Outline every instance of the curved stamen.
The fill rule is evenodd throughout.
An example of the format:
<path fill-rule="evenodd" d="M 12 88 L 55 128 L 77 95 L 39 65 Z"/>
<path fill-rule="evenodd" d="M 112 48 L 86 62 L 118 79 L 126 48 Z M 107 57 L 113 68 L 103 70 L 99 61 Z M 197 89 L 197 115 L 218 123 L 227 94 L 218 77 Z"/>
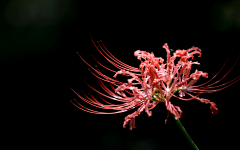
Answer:
<path fill-rule="evenodd" d="M 230 81 L 228 81 L 228 82 L 221 85 L 216 86 L 212 87 L 208 87 L 204 88 L 204 89 L 208 88 L 207 89 L 219 87 L 223 86 L 231 82 L 232 82 L 232 83 L 222 88 L 214 90 L 203 90 L 200 88 L 189 88 L 188 92 L 189 90 L 189 92 L 200 93 L 210 93 L 219 91 L 224 89 L 230 86 L 240 80 L 240 76 L 238 77 L 237 77 L 234 79 Z M 203 91 L 201 92 L 195 92 L 197 91 Z"/>
<path fill-rule="evenodd" d="M 223 66 L 222 67 L 214 77 L 208 81 L 204 83 L 199 85 L 193 86 L 191 87 L 198 87 L 206 84 L 213 80 L 221 71 L 223 69 L 227 62 L 229 58 L 229 55 Z"/>
<path fill-rule="evenodd" d="M 96 48 L 101 54 L 104 58 L 105 58 L 112 64 L 119 69 L 123 69 L 127 70 L 132 71 L 140 72 L 138 68 L 130 66 L 120 61 L 114 57 L 110 57 L 112 56 L 114 56 L 106 49 L 105 45 L 104 47 L 109 53 L 110 54 L 112 55 L 110 56 L 103 50 L 103 49 L 99 43 L 99 46 L 104 53 L 111 59 L 114 61 L 114 62 L 113 62 L 106 57 L 99 49 L 94 42 L 91 36 L 90 36 L 93 43 Z M 117 63 L 114 63 L 115 61 Z"/>

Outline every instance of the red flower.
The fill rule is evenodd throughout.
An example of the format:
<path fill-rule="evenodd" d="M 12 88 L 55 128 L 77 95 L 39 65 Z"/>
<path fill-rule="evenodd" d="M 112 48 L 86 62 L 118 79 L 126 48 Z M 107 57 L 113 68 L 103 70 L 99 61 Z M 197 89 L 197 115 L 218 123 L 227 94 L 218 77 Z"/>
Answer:
<path fill-rule="evenodd" d="M 209 93 L 221 90 L 240 80 L 240 76 L 222 85 L 213 86 L 219 82 L 231 71 L 234 66 L 225 74 L 223 78 L 213 84 L 207 85 L 222 69 L 209 81 L 201 85 L 193 86 L 201 76 L 207 78 L 208 78 L 208 73 L 196 70 L 194 73 L 190 74 L 192 64 L 200 64 L 197 62 L 192 62 L 195 53 L 201 57 L 201 50 L 197 47 L 193 47 L 187 50 L 176 50 L 173 54 L 173 56 L 170 55 L 170 51 L 166 42 L 162 48 L 165 48 L 167 53 L 167 62 L 164 63 L 164 59 L 160 57 L 155 57 L 153 53 L 137 50 L 134 54 L 139 60 L 143 60 L 138 68 L 127 65 L 116 58 L 109 52 L 103 44 L 98 42 L 98 47 L 91 38 L 92 41 L 97 50 L 112 64 L 120 70 L 116 72 L 104 66 L 95 59 L 101 66 L 115 73 L 114 78 L 111 78 L 101 73 L 99 69 L 96 69 L 91 66 L 78 54 L 81 59 L 96 72 L 89 71 L 98 78 L 98 82 L 100 85 L 110 96 L 104 94 L 98 91 L 88 84 L 88 86 L 100 94 L 113 100 L 122 102 L 122 104 L 113 104 L 100 97 L 107 104 L 103 104 L 100 102 L 90 93 L 90 97 L 84 94 L 87 98 L 82 97 L 71 88 L 81 99 L 89 104 L 99 108 L 115 110 L 115 112 L 100 112 L 85 107 L 77 101 L 75 103 L 71 101 L 78 108 L 87 112 L 98 114 L 112 114 L 121 113 L 134 108 L 139 107 L 135 112 L 126 116 L 123 125 L 124 129 L 130 120 L 130 131 L 135 127 L 135 117 L 139 115 L 144 110 L 150 117 L 152 114 L 151 110 L 160 102 L 164 102 L 168 111 L 175 115 L 175 119 L 182 118 L 182 110 L 177 106 L 172 105 L 169 99 L 173 96 L 186 101 L 196 99 L 209 105 L 213 115 L 217 114 L 218 110 L 215 103 L 203 98 L 197 97 L 202 93 Z M 124 75 L 130 78 L 126 84 L 115 79 L 118 74 Z M 111 87 L 116 92 L 113 92 L 103 84 L 101 80 L 109 82 Z M 177 64 L 174 64 L 174 60 L 178 57 L 181 57 Z M 183 98 L 186 94 L 192 97 L 187 99 Z M 211 89 L 223 86 L 225 86 L 219 89 L 211 90 Z M 179 92 L 179 97 L 173 94 Z M 190 94 L 190 92 L 198 94 L 196 95 Z M 140 88 L 135 85 L 140 85 Z M 114 88 L 115 85 L 118 88 Z"/>

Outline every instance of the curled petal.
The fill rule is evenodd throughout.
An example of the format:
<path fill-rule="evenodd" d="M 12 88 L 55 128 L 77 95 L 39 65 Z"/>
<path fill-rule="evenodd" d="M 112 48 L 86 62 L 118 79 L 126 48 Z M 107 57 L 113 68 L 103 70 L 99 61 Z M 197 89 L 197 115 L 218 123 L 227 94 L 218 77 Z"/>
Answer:
<path fill-rule="evenodd" d="M 210 102 L 211 106 L 210 107 L 211 110 L 213 115 L 217 114 L 218 112 L 218 110 L 215 103 L 214 102 Z"/>
<path fill-rule="evenodd" d="M 135 129 L 135 117 L 139 115 L 143 110 L 145 107 L 143 104 L 138 110 L 133 113 L 128 115 L 129 116 L 126 116 L 123 124 L 123 128 L 126 128 L 126 126 L 130 120 L 130 126 L 129 128 L 131 131 L 134 127 Z"/>
<path fill-rule="evenodd" d="M 167 110 L 169 111 L 176 116 L 175 117 L 176 120 L 182 117 L 182 110 L 179 108 L 181 107 L 175 106 L 173 104 L 172 105 L 170 101 L 167 102 L 166 100 Z"/>

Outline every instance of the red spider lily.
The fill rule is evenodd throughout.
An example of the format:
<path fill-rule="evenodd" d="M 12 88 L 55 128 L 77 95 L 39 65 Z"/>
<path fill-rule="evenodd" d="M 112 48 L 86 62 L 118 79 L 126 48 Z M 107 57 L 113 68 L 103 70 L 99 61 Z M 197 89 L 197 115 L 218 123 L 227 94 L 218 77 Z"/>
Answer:
<path fill-rule="evenodd" d="M 167 53 L 167 62 L 164 63 L 164 59 L 160 57 L 155 57 L 153 53 L 137 50 L 134 54 L 139 60 L 143 60 L 138 68 L 127 65 L 116 58 L 109 52 L 102 42 L 98 43 L 98 47 L 94 42 L 92 38 L 91 39 L 97 50 L 112 64 L 117 68 L 121 70 L 115 71 L 108 68 L 103 65 L 94 58 L 99 65 L 115 73 L 114 78 L 111 78 L 101 73 L 100 69 L 95 69 L 90 65 L 78 54 L 81 59 L 96 72 L 89 71 L 97 78 L 100 85 L 110 96 L 104 94 L 98 91 L 88 84 L 89 87 L 101 95 L 116 101 L 122 102 L 122 104 L 113 104 L 100 97 L 107 104 L 103 104 L 96 99 L 91 93 L 90 96 L 84 94 L 87 98 L 82 97 L 71 88 L 82 100 L 93 106 L 103 109 L 108 109 L 115 110 L 115 112 L 102 112 L 93 110 L 85 107 L 76 100 L 73 104 L 80 109 L 90 113 L 101 114 L 112 114 L 121 113 L 139 106 L 139 108 L 133 113 L 126 116 L 123 125 L 124 129 L 130 120 L 130 131 L 135 127 L 135 117 L 139 115 L 144 110 L 150 117 L 152 114 L 151 110 L 160 102 L 164 102 L 168 111 L 174 115 L 176 120 L 182 117 L 182 110 L 177 106 L 172 105 L 169 99 L 173 96 L 186 101 L 196 99 L 209 105 L 213 115 L 217 114 L 218 110 L 215 103 L 203 98 L 197 97 L 202 93 L 210 93 L 222 90 L 227 87 L 240 80 L 240 76 L 224 84 L 215 86 L 219 82 L 230 72 L 235 65 L 237 61 L 221 79 L 216 82 L 209 85 L 205 85 L 208 83 L 218 75 L 225 65 L 227 60 L 219 72 L 214 77 L 204 84 L 193 86 L 193 84 L 197 82 L 200 76 L 208 78 L 208 73 L 196 70 L 194 73 L 190 74 L 192 64 L 201 64 L 197 62 L 192 62 L 195 53 L 201 57 L 201 50 L 197 47 L 193 47 L 186 50 L 176 50 L 171 57 L 169 48 L 166 42 L 163 46 Z M 124 75 L 130 78 L 126 84 L 115 79 L 118 74 Z M 109 82 L 111 90 L 105 86 L 101 80 Z M 174 60 L 178 57 L 180 57 L 178 63 L 174 65 Z M 186 94 L 192 97 L 190 99 L 182 98 Z M 179 92 L 179 97 L 173 94 Z M 197 93 L 196 95 L 190 94 L 190 92 Z M 136 87 L 140 84 L 141 88 Z M 110 91 L 115 89 L 115 92 Z M 134 84 L 133 81 L 137 81 Z M 118 88 L 114 88 L 115 85 Z M 221 87 L 218 89 L 214 88 Z"/>

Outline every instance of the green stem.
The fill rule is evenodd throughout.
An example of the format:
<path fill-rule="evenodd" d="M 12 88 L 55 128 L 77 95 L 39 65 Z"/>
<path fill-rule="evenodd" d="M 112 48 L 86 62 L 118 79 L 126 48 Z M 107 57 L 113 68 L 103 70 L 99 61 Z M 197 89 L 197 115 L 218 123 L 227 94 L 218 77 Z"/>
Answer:
<path fill-rule="evenodd" d="M 171 114 L 173 117 L 178 126 L 188 141 L 194 150 L 200 150 L 198 148 L 195 144 L 191 138 L 188 134 L 184 127 L 182 125 L 179 119 L 176 120 L 174 115 L 172 114 Z"/>

